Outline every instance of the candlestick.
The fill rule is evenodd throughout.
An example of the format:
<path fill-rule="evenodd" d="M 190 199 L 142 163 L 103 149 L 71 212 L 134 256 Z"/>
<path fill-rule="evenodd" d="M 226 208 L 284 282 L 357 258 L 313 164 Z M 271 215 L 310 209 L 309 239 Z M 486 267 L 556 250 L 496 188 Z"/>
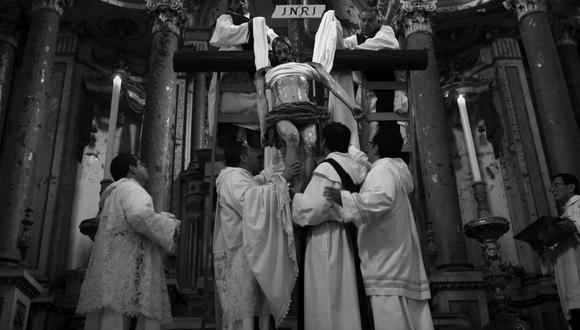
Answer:
<path fill-rule="evenodd" d="M 116 135 L 116 131 L 118 112 L 120 92 L 121 90 L 122 79 L 119 74 L 114 76 L 113 83 L 113 88 L 112 93 L 110 114 L 109 121 L 107 143 L 105 161 L 105 168 L 104 179 L 111 179 L 110 170 L 110 165 L 112 160 L 114 148 L 114 144 Z"/>
<path fill-rule="evenodd" d="M 471 128 L 467 111 L 466 103 L 464 97 L 460 94 L 457 99 L 459 110 L 460 117 L 465 138 L 468 154 L 469 161 L 473 177 L 474 182 L 481 182 L 481 176 L 477 159 Z"/>

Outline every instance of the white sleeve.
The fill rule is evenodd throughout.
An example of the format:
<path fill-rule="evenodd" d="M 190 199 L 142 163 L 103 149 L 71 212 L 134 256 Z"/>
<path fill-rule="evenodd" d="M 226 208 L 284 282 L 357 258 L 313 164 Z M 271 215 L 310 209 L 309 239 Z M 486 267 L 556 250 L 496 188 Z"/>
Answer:
<path fill-rule="evenodd" d="M 154 211 L 153 204 L 151 197 L 142 187 L 130 189 L 122 201 L 122 207 L 125 213 L 126 219 L 133 229 L 145 236 L 161 248 L 168 253 L 174 252 L 175 244 L 175 238 L 180 225 L 180 221 L 176 219 L 170 214 L 165 212 L 157 213 Z"/>
<path fill-rule="evenodd" d="M 315 171 L 303 194 L 299 193 L 294 196 L 292 206 L 293 222 L 301 226 L 317 225 L 327 221 L 341 221 L 341 215 L 340 208 L 336 203 L 326 200 L 323 195 L 324 187 L 329 186 L 339 188 L 341 187 L 341 183 L 328 180 L 326 177 Z"/>
<path fill-rule="evenodd" d="M 355 49 L 355 48 L 357 45 L 357 40 L 356 35 L 356 34 L 343 39 L 344 47 L 344 48 L 349 49 Z"/>
<path fill-rule="evenodd" d="M 216 26 L 213 34 L 210 40 L 210 44 L 215 47 L 221 47 L 239 45 L 243 44 L 248 42 L 249 38 L 249 32 L 248 23 L 244 23 L 240 25 L 234 25 L 231 16 L 226 14 L 222 14 L 224 15 L 219 16 L 216 22 Z"/>
<path fill-rule="evenodd" d="M 382 217 L 383 215 L 391 210 L 394 204 L 396 195 L 396 188 L 394 179 L 392 173 L 381 174 L 381 178 L 375 177 L 370 173 L 365 182 L 364 192 L 358 193 L 351 193 L 347 191 L 341 191 L 341 195 L 343 207 L 342 210 L 345 222 L 353 222 L 357 227 Z"/>
<path fill-rule="evenodd" d="M 378 50 L 388 48 L 393 49 L 397 49 L 400 47 L 397 39 L 393 30 L 390 26 L 383 25 L 373 38 L 370 38 L 361 44 L 355 47 L 356 49 L 371 50 Z"/>

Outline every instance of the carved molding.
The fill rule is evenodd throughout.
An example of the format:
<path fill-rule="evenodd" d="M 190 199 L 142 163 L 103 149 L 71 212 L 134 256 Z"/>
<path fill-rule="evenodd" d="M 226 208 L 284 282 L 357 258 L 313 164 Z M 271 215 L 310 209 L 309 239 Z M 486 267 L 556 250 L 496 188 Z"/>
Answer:
<path fill-rule="evenodd" d="M 578 45 L 575 36 L 575 35 L 580 25 L 580 18 L 573 17 L 569 17 L 565 18 L 560 17 L 560 18 L 552 20 L 552 26 L 553 32 L 556 42 L 558 46 L 564 46 L 569 45 L 574 46 Z"/>
<path fill-rule="evenodd" d="M 509 10 L 515 10 L 518 16 L 518 21 L 521 21 L 524 16 L 531 13 L 538 12 L 542 12 L 547 13 L 547 8 L 544 0 L 504 0 L 503 3 L 504 7 Z"/>
<path fill-rule="evenodd" d="M 401 23 L 405 30 L 405 36 L 407 37 L 416 32 L 425 32 L 431 34 L 433 34 L 429 18 L 429 15 L 437 9 L 437 0 L 414 1 L 412 0 L 400 0 L 401 6 L 401 17 L 402 23 Z"/>
<path fill-rule="evenodd" d="M 184 5 L 184 0 L 146 0 L 146 6 L 149 12 L 153 13 L 155 17 L 154 25 L 152 31 L 154 33 L 161 31 L 169 31 L 179 35 L 181 27 L 186 26 L 191 17 Z"/>
<path fill-rule="evenodd" d="M 74 0 L 31 0 L 31 11 L 42 9 L 48 9 L 55 10 L 62 17 L 65 8 L 73 5 Z"/>
<path fill-rule="evenodd" d="M 42 293 L 40 284 L 38 284 L 34 278 L 26 271 L 22 269 L 5 269 L 0 271 L 0 287 L 4 287 L 6 286 L 19 288 L 18 289 L 25 295 L 30 299 L 36 298 Z"/>
<path fill-rule="evenodd" d="M 398 1 L 378 0 L 377 5 L 377 9 L 379 10 L 379 14 L 384 23 L 392 27 L 396 32 L 402 28 L 401 24 L 402 8 L 402 2 Z"/>

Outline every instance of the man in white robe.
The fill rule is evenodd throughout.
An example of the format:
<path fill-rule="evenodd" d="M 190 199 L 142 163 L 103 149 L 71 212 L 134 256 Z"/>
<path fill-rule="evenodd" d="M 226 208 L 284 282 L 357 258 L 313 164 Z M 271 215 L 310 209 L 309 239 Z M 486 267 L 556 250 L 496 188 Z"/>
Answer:
<path fill-rule="evenodd" d="M 253 21 L 248 10 L 249 6 L 249 0 L 228 0 L 228 12 L 219 16 L 216 21 L 216 25 L 209 43 L 221 51 L 249 50 L 253 50 L 254 36 L 252 25 Z M 251 113 L 256 111 L 256 93 L 223 92 L 221 100 L 220 109 L 217 109 L 217 74 L 214 74 L 212 78 L 208 92 L 208 117 L 210 130 L 213 129 L 213 124 L 215 110 L 227 114 L 234 114 L 238 115 Z M 253 84 L 253 75 L 249 72 L 231 72 L 227 73 L 222 73 L 221 82 L 226 83 L 240 83 Z M 266 26 L 266 34 L 267 38 L 270 42 L 278 35 L 271 29 Z M 257 125 L 252 124 L 243 126 L 254 130 L 259 129 Z"/>
<path fill-rule="evenodd" d="M 369 145 L 369 160 L 374 161 L 359 193 L 353 193 L 331 186 L 324 188 L 324 196 L 328 200 L 342 205 L 343 217 L 344 222 L 353 222 L 358 228 L 358 250 L 361 261 L 361 267 L 366 293 L 370 297 L 374 321 L 375 330 L 426 330 L 434 329 L 428 303 L 430 296 L 429 285 L 422 259 L 418 235 L 408 195 L 413 190 L 413 181 L 407 165 L 398 157 L 402 146 L 402 138 L 393 131 L 385 130 L 375 135 Z"/>
<path fill-rule="evenodd" d="M 338 205 L 324 199 L 322 192 L 325 186 L 341 187 L 343 183 L 339 175 L 330 163 L 324 162 L 315 168 L 313 175 L 304 192 L 295 195 L 293 201 L 293 221 L 300 226 L 312 226 L 307 238 L 304 270 L 304 329 L 309 330 L 319 329 L 324 330 L 354 330 L 361 329 L 361 320 L 357 288 L 355 263 L 352 244 L 349 240 Z M 351 178 L 354 184 L 361 184 L 366 174 L 366 167 L 354 161 L 348 154 L 350 132 L 345 125 L 334 122 L 326 126 L 323 133 L 323 144 L 329 153 L 327 157 L 336 161 Z"/>
<path fill-rule="evenodd" d="M 572 329 L 580 329 L 580 232 L 580 205 L 579 184 L 578 180 L 574 175 L 566 173 L 554 175 L 551 190 L 554 198 L 563 212 L 560 218 L 566 218 L 572 221 L 564 221 L 553 224 L 563 230 L 573 233 L 571 236 L 552 247 L 546 248 L 540 248 L 538 245 L 533 247 L 544 256 L 544 261 L 548 261 L 553 267 L 562 310 Z"/>
<path fill-rule="evenodd" d="M 399 49 L 400 45 L 394 32 L 390 26 L 382 24 L 377 8 L 373 7 L 365 7 L 360 14 L 360 24 L 361 28 L 360 32 L 346 38 L 342 39 L 343 47 L 348 49 L 369 50 L 394 49 Z M 385 112 L 408 113 L 408 105 L 407 98 L 403 90 L 387 90 L 363 91 L 360 87 L 357 92 L 357 99 L 361 102 L 361 92 L 367 93 L 367 98 L 371 112 Z M 400 130 L 403 137 L 407 136 L 406 130 L 407 122 L 384 122 L 380 123 L 374 122 L 370 122 L 370 136 L 375 135 L 378 128 Z M 366 78 L 370 81 L 380 81 L 395 80 L 395 74 L 392 72 L 382 72 L 376 73 L 370 72 L 366 72 Z M 362 79 L 361 72 L 353 72 L 354 81 L 358 84 L 362 84 Z M 335 118 L 340 115 L 336 114 Z"/>
<path fill-rule="evenodd" d="M 85 330 L 128 330 L 133 322 L 138 330 L 160 330 L 160 324 L 171 322 L 171 312 L 162 259 L 162 253 L 173 253 L 180 223 L 172 214 L 163 212 L 159 213 L 155 212 L 151 197 L 144 188 L 149 178 L 147 170 L 135 155 L 120 154 L 111 161 L 111 173 L 115 182 L 108 186 L 102 194 L 100 202 L 100 221 L 89 263 L 81 289 L 77 313 L 86 315 Z"/>
<path fill-rule="evenodd" d="M 215 222 L 213 244 L 215 278 L 218 295 L 222 309 L 223 329 L 255 329 L 255 325 L 262 329 L 270 329 L 270 314 L 274 317 L 276 327 L 284 320 L 290 304 L 292 291 L 298 270 L 296 259 L 289 202 L 290 202 L 287 180 L 299 172 L 299 164 L 295 163 L 288 167 L 282 175 L 274 174 L 269 168 L 255 177 L 262 163 L 262 150 L 242 143 L 236 143 L 226 147 L 225 154 L 227 167 L 221 171 L 217 179 L 217 189 L 218 197 Z"/>

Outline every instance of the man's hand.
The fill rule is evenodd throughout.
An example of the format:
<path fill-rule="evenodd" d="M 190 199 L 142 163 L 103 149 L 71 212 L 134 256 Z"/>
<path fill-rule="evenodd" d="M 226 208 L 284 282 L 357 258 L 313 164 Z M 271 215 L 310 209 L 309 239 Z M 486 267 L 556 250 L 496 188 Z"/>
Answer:
<path fill-rule="evenodd" d="M 560 221 L 556 222 L 552 224 L 552 226 L 560 230 L 568 233 L 572 233 L 577 231 L 577 229 L 574 223 L 571 219 L 567 218 L 564 218 Z"/>
<path fill-rule="evenodd" d="M 355 106 L 352 111 L 354 119 L 358 122 L 362 121 L 362 120 L 366 119 L 366 115 L 364 111 L 358 106 Z"/>
<path fill-rule="evenodd" d="M 268 140 L 267 139 L 265 134 L 261 134 L 260 137 L 261 144 L 262 148 L 265 148 L 267 145 Z M 265 131 L 264 129 L 263 131 Z"/>
<path fill-rule="evenodd" d="M 286 167 L 283 174 L 282 175 L 286 181 L 289 181 L 296 176 L 300 174 L 301 170 L 301 164 L 297 161 Z"/>
<path fill-rule="evenodd" d="M 530 242 L 530 245 L 534 251 L 540 255 L 543 255 L 544 251 L 544 247 L 541 241 L 532 241 L 534 242 Z"/>
<path fill-rule="evenodd" d="M 324 187 L 323 196 L 326 200 L 333 202 L 334 202 L 342 206 L 341 191 L 340 189 L 328 186 Z"/>

